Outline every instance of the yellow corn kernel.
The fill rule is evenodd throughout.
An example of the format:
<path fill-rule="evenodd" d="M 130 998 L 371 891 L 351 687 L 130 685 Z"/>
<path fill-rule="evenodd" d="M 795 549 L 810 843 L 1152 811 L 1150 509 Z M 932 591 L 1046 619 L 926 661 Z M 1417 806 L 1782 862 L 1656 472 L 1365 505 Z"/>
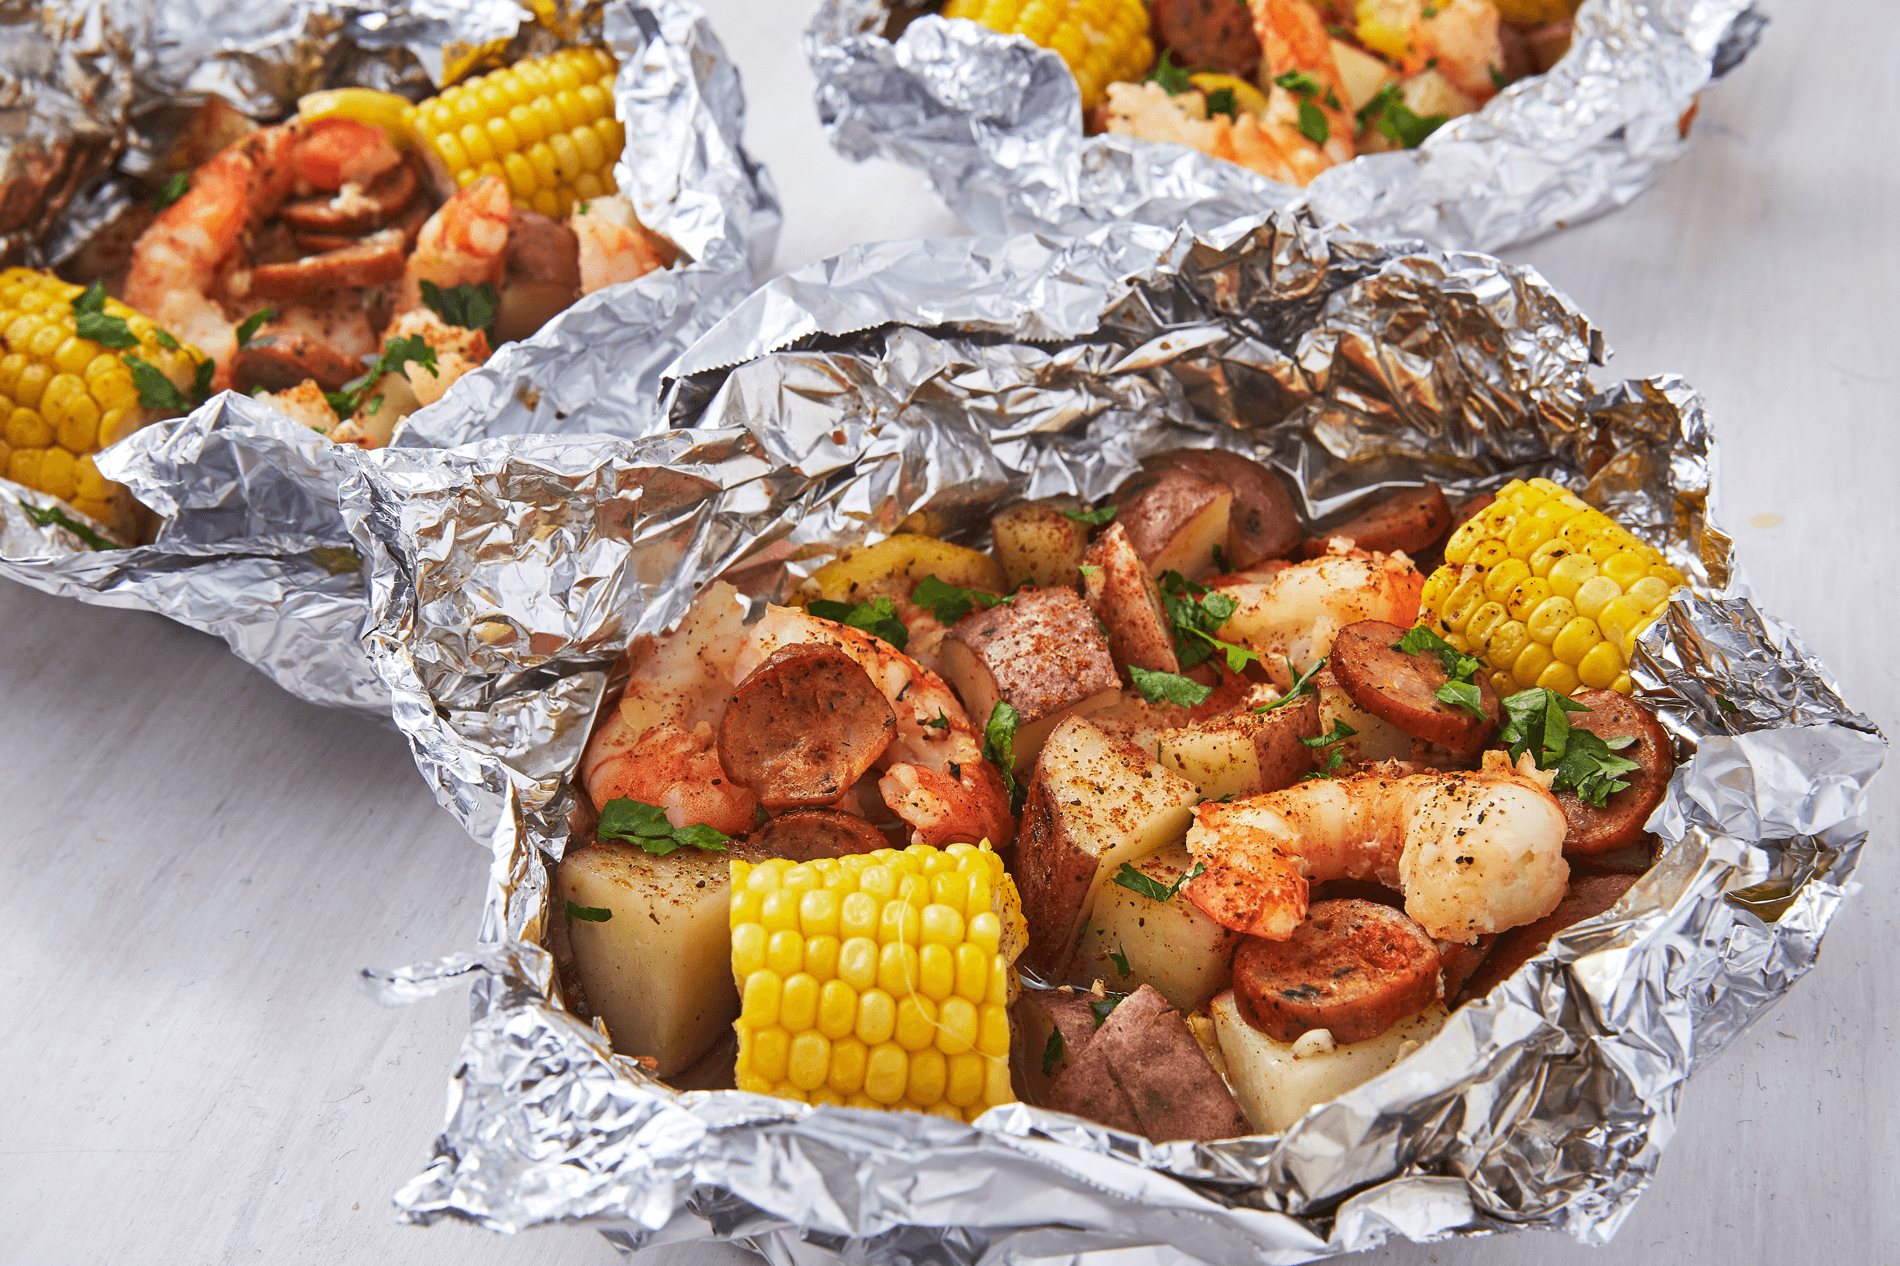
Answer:
<path fill-rule="evenodd" d="M 852 987 L 841 980 L 832 980 L 821 986 L 815 1027 L 826 1037 L 835 1040 L 851 1034 L 855 1029 L 859 1006 L 859 996 Z"/>
<path fill-rule="evenodd" d="M 860 995 L 857 1021 L 854 1030 L 855 1034 L 869 1046 L 889 1040 L 895 1028 L 896 1020 L 896 1005 L 891 995 L 881 989 L 873 988 Z"/>
<path fill-rule="evenodd" d="M 1463 632 L 1464 637 L 1470 644 L 1481 645 L 1490 634 L 1492 630 L 1507 619 L 1507 613 L 1503 605 L 1497 602 L 1485 602 L 1475 609 L 1466 622 Z"/>
<path fill-rule="evenodd" d="M 1584 686 L 1593 689 L 1608 689 L 1624 671 L 1627 659 L 1608 640 L 1599 642 L 1588 651 L 1576 665 L 1577 676 Z"/>
<path fill-rule="evenodd" d="M 60 498 L 69 498 L 74 494 L 75 480 L 75 460 L 72 453 L 63 448 L 55 446 L 45 450 L 40 463 L 40 489 Z"/>
<path fill-rule="evenodd" d="M 1580 688 L 1580 680 L 1570 666 L 1554 659 L 1533 684 L 1559 694 L 1570 695 Z"/>
<path fill-rule="evenodd" d="M 869 1048 L 863 1041 L 851 1035 L 833 1041 L 826 1084 L 841 1094 L 848 1096 L 861 1092 L 867 1068 Z"/>
<path fill-rule="evenodd" d="M 917 948 L 913 945 L 900 942 L 892 942 L 879 946 L 877 985 L 894 997 L 908 995 L 916 990 L 919 978 L 919 956 Z"/>
<path fill-rule="evenodd" d="M 1155 55 L 1149 36 L 1147 10 L 1140 0 L 1031 0 L 1026 4 L 988 0 L 950 0 L 941 11 L 946 18 L 967 18 L 1007 34 L 1021 34 L 1040 46 L 1057 51 L 1076 78 L 1084 111 L 1091 109 L 1102 99 L 1107 83 L 1138 80 L 1151 66 Z"/>
<path fill-rule="evenodd" d="M 804 954 L 804 969 L 821 983 L 829 981 L 836 977 L 842 944 L 834 936 L 816 936 L 806 942 Z"/>
<path fill-rule="evenodd" d="M 804 940 L 796 930 L 782 929 L 769 934 L 766 952 L 766 968 L 782 979 L 802 970 L 803 964 Z"/>
<path fill-rule="evenodd" d="M 1483 585 L 1485 596 L 1495 602 L 1505 602 L 1518 585 L 1531 577 L 1531 571 L 1527 563 L 1523 562 L 1521 556 L 1508 557 L 1489 571 L 1484 578 Z"/>
<path fill-rule="evenodd" d="M 791 1039 L 787 1063 L 787 1079 L 800 1090 L 809 1091 L 821 1085 L 829 1074 L 831 1043 L 815 1031 L 804 1031 Z"/>
<path fill-rule="evenodd" d="M 778 1022 L 790 1032 L 796 1033 L 811 1029 L 816 1024 L 820 990 L 819 982 L 808 973 L 800 972 L 784 980 L 779 1003 Z"/>
<path fill-rule="evenodd" d="M 877 983 L 879 960 L 879 948 L 876 942 L 865 936 L 856 936 L 841 944 L 838 963 L 838 977 L 854 989 L 861 991 L 872 987 Z"/>
<path fill-rule="evenodd" d="M 782 889 L 767 894 L 761 904 L 760 921 L 768 932 L 795 931 L 799 927 L 798 910 L 800 894 Z"/>
<path fill-rule="evenodd" d="M 1603 634 L 1593 621 L 1580 616 L 1567 622 L 1551 643 L 1552 652 L 1560 662 L 1574 666 L 1578 664 L 1588 652 L 1603 640 Z"/>
<path fill-rule="evenodd" d="M 766 966 L 767 936 L 762 926 L 754 922 L 744 922 L 732 928 L 733 967 L 735 979 L 745 980 Z"/>
<path fill-rule="evenodd" d="M 884 1042 L 871 1047 L 868 1058 L 864 1083 L 865 1093 L 880 1104 L 893 1105 L 903 1098 L 909 1073 L 909 1060 L 906 1052 L 893 1042 Z"/>
<path fill-rule="evenodd" d="M 925 944 L 918 952 L 919 973 L 917 987 L 922 994 L 935 1002 L 941 1002 L 952 994 L 955 985 L 956 971 L 953 953 L 949 946 L 939 943 Z"/>
<path fill-rule="evenodd" d="M 781 978 L 768 969 L 753 972 L 745 978 L 742 999 L 741 1019 L 748 1028 L 760 1029 L 777 1023 L 783 986 Z"/>

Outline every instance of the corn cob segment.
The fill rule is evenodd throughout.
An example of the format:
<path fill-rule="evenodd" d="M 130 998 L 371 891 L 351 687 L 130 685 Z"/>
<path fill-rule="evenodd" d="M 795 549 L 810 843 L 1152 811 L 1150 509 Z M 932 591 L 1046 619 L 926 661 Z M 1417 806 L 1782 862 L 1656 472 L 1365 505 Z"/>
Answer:
<path fill-rule="evenodd" d="M 1140 0 L 951 0 L 941 10 L 945 18 L 966 18 L 1005 34 L 1020 34 L 1062 56 L 1079 84 L 1082 110 L 1088 111 L 1103 101 L 1109 83 L 1139 80 L 1154 62 L 1155 51 L 1149 36 L 1149 12 Z"/>
<path fill-rule="evenodd" d="M 12 481 L 61 498 L 86 515 L 125 535 L 134 529 L 130 494 L 121 486 L 102 479 L 91 456 L 160 415 L 144 404 L 127 358 L 143 360 L 182 392 L 191 387 L 203 353 L 175 340 L 146 317 L 116 300 L 105 299 L 87 325 L 97 338 L 79 336 L 80 313 L 74 307 L 86 289 L 32 269 L 17 266 L 0 272 L 0 472 Z"/>
<path fill-rule="evenodd" d="M 1554 482 L 1543 478 L 1512 482 L 1499 491 L 1495 503 L 1457 529 L 1445 546 L 1445 563 L 1425 582 L 1419 621 L 1463 652 L 1481 656 L 1492 669 L 1492 684 L 1501 696 L 1537 686 L 1568 694 L 1587 688 L 1632 692 L 1627 666 L 1636 638 L 1661 615 L 1685 577 L 1664 562 L 1661 554 Z"/>
<path fill-rule="evenodd" d="M 969 1122 L 995 1104 L 1011 1102 L 1009 1005 L 1018 987 L 1013 964 L 1028 935 L 1012 879 L 988 847 L 959 843 L 939 849 L 924 845 L 804 863 L 732 861 L 732 966 L 742 1001 L 736 1074 L 738 1088 L 805 1101 L 871 1109 L 907 1109 Z"/>
<path fill-rule="evenodd" d="M 612 88 L 618 66 L 611 54 L 601 48 L 578 48 L 520 61 L 506 69 L 471 78 L 412 108 L 406 116 L 417 137 L 458 188 L 489 174 L 506 179 L 515 205 L 564 219 L 576 203 L 616 192 L 613 168 L 624 146 L 624 128 L 614 115 Z"/>

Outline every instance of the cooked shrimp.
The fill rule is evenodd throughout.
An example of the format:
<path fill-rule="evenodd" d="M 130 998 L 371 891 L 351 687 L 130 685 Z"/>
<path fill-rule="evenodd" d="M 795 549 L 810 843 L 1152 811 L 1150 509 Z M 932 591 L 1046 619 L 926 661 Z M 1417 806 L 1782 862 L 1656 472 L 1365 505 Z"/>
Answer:
<path fill-rule="evenodd" d="M 1261 119 L 1244 110 L 1231 117 L 1225 114 L 1206 116 L 1205 97 L 1200 92 L 1185 92 L 1171 96 L 1156 82 L 1136 84 L 1116 82 L 1107 88 L 1106 131 L 1152 140 L 1184 144 L 1218 158 L 1236 162 L 1282 183 L 1304 186 L 1334 161 L 1299 133 L 1296 126 Z M 1297 119 L 1297 103 L 1292 108 Z"/>
<path fill-rule="evenodd" d="M 752 831 L 757 801 L 751 792 L 724 775 L 714 743 L 714 728 L 732 694 L 733 663 L 745 636 L 737 590 L 720 582 L 709 587 L 692 606 L 679 628 L 634 648 L 629 684 L 616 710 L 588 744 L 581 766 L 582 782 L 597 808 L 620 796 L 661 807 L 674 827 L 703 823 L 732 836 Z"/>
<path fill-rule="evenodd" d="M 425 307 L 396 315 L 385 331 L 385 341 L 419 334 L 437 354 L 435 372 L 416 362 L 405 364 L 404 371 L 420 405 L 428 405 L 441 398 L 457 379 L 486 361 L 491 353 L 484 331 L 448 325 L 433 310 Z"/>
<path fill-rule="evenodd" d="M 1324 16 L 1307 0 L 1253 0 L 1254 25 L 1263 53 L 1260 81 L 1267 84 L 1290 72 L 1310 78 L 1318 91 L 1312 95 L 1296 94 L 1275 83 L 1269 95 L 1269 120 L 1296 130 L 1302 97 L 1321 112 L 1327 123 L 1327 139 L 1317 147 L 1335 164 L 1353 159 L 1355 124 L 1346 103 L 1350 98 L 1335 63 Z M 1310 144 L 1310 138 L 1300 136 L 1300 140 Z"/>
<path fill-rule="evenodd" d="M 507 182 L 492 174 L 464 186 L 435 212 L 423 226 L 407 262 L 395 310 L 401 313 L 425 306 L 419 284 L 425 280 L 445 289 L 461 285 L 500 284 L 504 274 L 512 205 Z"/>
<path fill-rule="evenodd" d="M 1416 620 L 1424 580 L 1403 553 L 1386 554 L 1356 550 L 1336 550 L 1321 557 L 1287 566 L 1265 582 L 1221 586 L 1217 591 L 1241 604 L 1217 634 L 1223 640 L 1243 642 L 1261 655 L 1266 672 L 1283 691 L 1291 685 L 1294 672 L 1303 672 L 1329 653 L 1338 629 L 1361 620 L 1382 620 L 1407 628 Z"/>
<path fill-rule="evenodd" d="M 993 847 L 1003 848 L 1015 835 L 1000 777 L 982 757 L 982 737 L 947 684 L 936 674 L 874 635 L 807 614 L 799 609 L 773 605 L 755 625 L 732 667 L 732 681 L 736 684 L 781 646 L 816 642 L 836 646 L 852 657 L 889 699 L 897 721 L 897 734 L 876 765 L 886 772 L 877 786 L 886 805 L 913 828 L 913 841 L 940 843 L 988 839 Z"/>
<path fill-rule="evenodd" d="M 1569 872 L 1561 853 L 1567 824 L 1544 779 L 1512 770 L 1502 753 L 1487 752 L 1484 769 L 1475 773 L 1425 773 L 1399 777 L 1370 774 L 1313 781 L 1239 801 L 1198 805 L 1186 845 L 1207 871 L 1185 887 L 1191 901 L 1219 923 L 1247 934 L 1278 940 L 1288 938 L 1306 916 L 1309 882 L 1340 878 L 1370 879 L 1404 890 L 1406 911 L 1436 938 L 1462 943 L 1543 917 L 1563 899 Z"/>
<path fill-rule="evenodd" d="M 1445 0 L 1441 3 L 1426 4 L 1420 0 L 1414 6 L 1418 15 L 1412 27 L 1412 50 L 1404 63 L 1408 75 L 1433 67 L 1461 91 L 1479 104 L 1496 95 L 1498 88 L 1493 77 L 1506 64 L 1498 36 L 1500 12 L 1489 0 Z"/>
<path fill-rule="evenodd" d="M 612 284 L 633 280 L 650 272 L 669 267 L 678 253 L 668 242 L 647 230 L 636 218 L 631 202 L 617 195 L 593 198 L 578 205 L 568 224 L 578 239 L 582 295 Z"/>
<path fill-rule="evenodd" d="M 221 371 L 229 366 L 235 347 L 236 321 L 228 317 L 218 295 L 220 278 L 245 275 L 231 267 L 246 233 L 270 217 L 291 194 L 317 189 L 338 190 L 347 182 L 366 183 L 403 160 L 381 129 L 338 117 L 263 128 L 224 149 L 193 171 L 189 190 L 156 218 L 135 244 L 124 288 L 124 301 L 218 361 Z"/>

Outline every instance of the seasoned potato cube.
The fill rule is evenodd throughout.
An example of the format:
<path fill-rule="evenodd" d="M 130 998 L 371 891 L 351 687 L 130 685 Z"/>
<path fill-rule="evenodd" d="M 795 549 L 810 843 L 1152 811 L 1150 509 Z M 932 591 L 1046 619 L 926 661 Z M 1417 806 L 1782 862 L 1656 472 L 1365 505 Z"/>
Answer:
<path fill-rule="evenodd" d="M 562 917 L 567 905 L 610 912 L 606 921 L 570 918 L 566 927 L 576 967 L 591 1010 L 605 1022 L 616 1052 L 657 1059 L 657 1074 L 664 1077 L 685 1067 L 725 1033 L 739 1012 L 739 999 L 732 977 L 728 928 L 730 865 L 726 854 L 687 847 L 660 857 L 634 846 L 609 841 L 570 851 L 558 866 L 556 917 Z"/>
<path fill-rule="evenodd" d="M 1342 721 L 1355 733 L 1341 744 L 1345 759 L 1358 763 L 1408 758 L 1413 749 L 1412 737 L 1390 723 L 1359 708 L 1327 669 L 1313 679 L 1318 691 L 1318 733 L 1333 734 L 1336 723 Z"/>
<path fill-rule="evenodd" d="M 1112 873 L 1099 893 L 1070 974 L 1077 986 L 1102 978 L 1107 988 L 1123 993 L 1144 984 L 1154 988 L 1184 1014 L 1201 1008 L 1228 983 L 1232 957 L 1241 935 L 1218 924 L 1178 891 L 1168 901 L 1158 901 L 1120 883 Z M 1195 864 L 1184 843 L 1176 843 L 1132 864 L 1137 871 L 1167 890 Z M 1124 975 L 1114 960 L 1119 955 L 1129 968 Z"/>
<path fill-rule="evenodd" d="M 1215 547 L 1225 548 L 1229 539 L 1230 515 L 1234 494 L 1230 486 L 1177 467 L 1136 473 L 1115 493 L 1119 509 L 1116 521 L 1124 527 L 1129 541 L 1155 578 L 1172 569 L 1191 580 L 1203 580 L 1224 569 L 1216 564 Z"/>
<path fill-rule="evenodd" d="M 991 518 L 991 526 L 995 554 L 1010 588 L 1026 583 L 1035 587 L 1075 586 L 1078 575 L 1078 567 L 1088 546 L 1088 525 L 1066 516 L 1063 511 L 1080 509 L 1080 502 L 1072 497 L 1059 497 L 1019 504 Z"/>
<path fill-rule="evenodd" d="M 1391 68 L 1380 59 L 1352 45 L 1332 38 L 1329 43 L 1346 97 L 1349 110 L 1356 111 L 1366 106 L 1387 81 L 1397 81 Z"/>
<path fill-rule="evenodd" d="M 1261 715 L 1247 708 L 1159 734 L 1156 758 L 1166 767 L 1191 779 L 1207 799 L 1253 795 L 1288 787 L 1313 768 L 1313 754 L 1299 739 L 1319 735 L 1320 708 L 1315 697 L 1310 695 Z"/>
<path fill-rule="evenodd" d="M 1002 571 L 988 554 L 930 537 L 900 533 L 875 544 L 849 551 L 845 556 L 819 567 L 806 584 L 807 596 L 859 604 L 879 595 L 905 599 L 922 578 L 933 575 L 946 584 L 993 593 L 1007 592 Z"/>
<path fill-rule="evenodd" d="M 1099 1025 L 1086 995 L 1063 990 L 1026 989 L 1011 1008 L 1017 1035 L 1015 1049 L 1022 1061 L 1028 1100 L 1039 1105 L 1046 1101 L 1051 1084 L 1063 1075 L 1091 1041 Z M 1054 1033 L 1061 1033 L 1058 1041 L 1051 1040 Z"/>
<path fill-rule="evenodd" d="M 1123 524 L 1114 523 L 1087 550 L 1083 575 L 1086 602 L 1107 629 L 1109 651 L 1117 667 L 1137 666 L 1155 672 L 1180 673 L 1171 626 L 1158 586 L 1131 544 Z"/>
<path fill-rule="evenodd" d="M 1047 1106 L 1162 1142 L 1186 1139 L 1207 1141 L 1244 1135 L 1249 1125 L 1229 1088 L 1201 1050 L 1183 1018 L 1157 991 L 1143 986 L 1119 1003 L 1074 1063 L 1051 1087 Z"/>
<path fill-rule="evenodd" d="M 984 726 L 998 701 L 1008 702 L 1020 716 L 1013 749 L 1018 769 L 1032 764 L 1050 730 L 1067 715 L 1080 716 L 1115 704 L 1121 689 L 1105 640 L 1091 612 L 1072 589 L 1046 588 L 1019 591 L 1010 602 L 966 616 L 947 632 L 939 652 L 943 673 L 960 695 L 973 722 Z"/>
<path fill-rule="evenodd" d="M 1102 884 L 1125 861 L 1134 861 L 1184 838 L 1199 793 L 1190 781 L 1168 772 L 1141 753 L 1111 740 L 1102 730 L 1079 717 L 1064 719 L 1049 736 L 1034 772 L 1018 839 L 1017 879 L 1029 928 L 1029 945 L 1022 962 L 1046 978 L 1060 978 L 1074 953 L 1082 927 L 1093 911 Z"/>

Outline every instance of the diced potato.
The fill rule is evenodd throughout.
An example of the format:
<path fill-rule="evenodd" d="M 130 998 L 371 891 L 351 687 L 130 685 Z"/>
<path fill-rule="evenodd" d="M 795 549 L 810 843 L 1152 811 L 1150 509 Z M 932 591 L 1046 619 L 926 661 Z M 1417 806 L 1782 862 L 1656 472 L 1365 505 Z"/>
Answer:
<path fill-rule="evenodd" d="M 1149 754 L 1157 752 L 1159 737 L 1164 731 L 1191 723 L 1191 710 L 1164 701 L 1151 704 L 1134 691 L 1125 691 L 1117 704 L 1091 715 L 1090 720 L 1097 725 L 1113 740 Z"/>
<path fill-rule="evenodd" d="M 1153 989 L 1141 988 L 1119 1003 L 1070 1068 L 1052 1085 L 1047 1105 L 1161 1142 L 1188 1139 L 1203 1141 L 1243 1136 L 1248 1123 L 1227 1084 L 1202 1052 L 1181 1014 Z"/>
<path fill-rule="evenodd" d="M 1298 740 L 1322 733 L 1319 705 L 1313 696 L 1306 696 L 1261 715 L 1248 708 L 1184 727 L 1163 731 L 1157 738 L 1157 758 L 1164 766 L 1193 780 L 1204 797 L 1247 796 L 1288 787 L 1313 768 L 1313 752 Z"/>
<path fill-rule="evenodd" d="M 1277 1135 L 1301 1119 L 1311 1108 L 1332 1100 L 1383 1073 L 1434 1035 L 1449 1017 L 1439 1002 L 1366 1041 L 1324 1049 L 1330 1040 L 1321 1029 L 1310 1032 L 1294 1043 L 1278 1042 L 1248 1025 L 1239 1013 L 1231 989 L 1216 996 L 1209 1008 L 1236 1097 L 1257 1132 Z"/>
<path fill-rule="evenodd" d="M 1002 570 L 988 554 L 930 537 L 899 533 L 873 545 L 855 549 L 816 570 L 811 577 L 821 599 L 859 604 L 877 596 L 907 597 L 918 581 L 931 574 L 947 584 L 999 594 L 1007 592 Z"/>
<path fill-rule="evenodd" d="M 1447 77 L 1435 69 L 1428 69 L 1410 77 L 1402 84 L 1401 92 L 1406 105 L 1421 118 L 1441 113 L 1450 119 L 1474 112 L 1478 104 L 1450 82 Z"/>
<path fill-rule="evenodd" d="M 566 927 L 581 983 L 593 1013 L 605 1022 L 616 1052 L 655 1058 L 660 1077 L 684 1068 L 725 1033 L 740 1011 L 732 974 L 729 930 L 730 865 L 726 854 L 687 847 L 660 857 L 631 845 L 610 842 L 583 847 L 568 854 L 558 867 L 556 917 L 564 917 L 566 903 L 611 912 L 604 922 L 572 918 Z"/>
<path fill-rule="evenodd" d="M 1036 587 L 1075 586 L 1088 542 L 1088 525 L 1066 516 L 1063 511 L 1080 509 L 1080 502 L 1074 497 L 1058 497 L 1015 505 L 990 519 L 995 554 L 1010 589 L 1026 583 Z"/>
<path fill-rule="evenodd" d="M 1128 540 L 1155 578 L 1172 569 L 1191 580 L 1203 580 L 1223 569 L 1216 564 L 1214 548 L 1219 546 L 1224 554 L 1229 537 L 1230 513 L 1234 497 L 1233 488 L 1178 467 L 1136 473 L 1117 490 L 1117 522 L 1125 528 Z"/>
<path fill-rule="evenodd" d="M 1172 673 L 1181 672 L 1170 623 L 1159 587 L 1128 540 L 1124 526 L 1114 523 L 1090 546 L 1084 560 L 1090 570 L 1083 572 L 1085 601 L 1106 629 L 1110 653 L 1117 667 L 1137 666 L 1152 671 Z"/>
<path fill-rule="evenodd" d="M 1029 1101 L 1039 1104 L 1046 1102 L 1051 1084 L 1063 1075 L 1090 1042 L 1099 1026 L 1087 995 L 1061 990 L 1025 990 L 1011 1008 L 1016 1034 L 1014 1049 L 1021 1059 Z M 1060 1032 L 1061 1041 L 1051 1045 L 1051 1035 Z"/>
<path fill-rule="evenodd" d="M 1335 65 L 1346 93 L 1348 112 L 1355 112 L 1366 105 L 1386 82 L 1395 79 L 1391 68 L 1377 57 L 1343 41 L 1332 39 L 1330 43 Z"/>
<path fill-rule="evenodd" d="M 1346 759 L 1358 763 L 1408 759 L 1413 749 L 1412 737 L 1385 720 L 1359 709 L 1329 671 L 1322 671 L 1315 679 L 1318 695 L 1318 733 L 1333 734 L 1337 723 L 1342 721 L 1355 732 L 1340 745 Z"/>
<path fill-rule="evenodd" d="M 1029 945 L 1023 963 L 1046 978 L 1059 978 L 1066 968 L 1105 879 L 1125 861 L 1135 861 L 1184 838 L 1199 793 L 1191 782 L 1169 772 L 1139 752 L 1116 742 L 1086 720 L 1072 716 L 1062 721 L 1049 736 L 1035 769 L 1017 843 L 1016 876 L 1029 926 Z"/>
<path fill-rule="evenodd" d="M 1071 588 L 1019 590 L 1011 602 L 968 615 L 949 630 L 939 648 L 941 671 L 961 697 L 969 716 L 982 727 L 999 701 L 1008 702 L 1020 716 L 1013 747 L 1017 769 L 1033 763 L 1051 729 L 1066 716 L 1082 716 L 1113 705 L 1120 699 L 1120 687 L 1107 642 L 1089 609 Z"/>
<path fill-rule="evenodd" d="M 1081 940 L 1070 978 L 1080 987 L 1100 977 L 1111 991 L 1130 992 L 1142 984 L 1151 986 L 1183 1013 L 1199 1010 L 1228 983 L 1232 957 L 1241 935 L 1216 923 L 1180 892 L 1161 903 L 1116 882 L 1112 872 L 1101 890 Z M 1193 861 L 1184 843 L 1175 843 L 1132 863 L 1138 871 L 1167 889 L 1192 867 Z M 1126 975 L 1118 969 L 1112 956 L 1120 954 L 1129 966 Z"/>

